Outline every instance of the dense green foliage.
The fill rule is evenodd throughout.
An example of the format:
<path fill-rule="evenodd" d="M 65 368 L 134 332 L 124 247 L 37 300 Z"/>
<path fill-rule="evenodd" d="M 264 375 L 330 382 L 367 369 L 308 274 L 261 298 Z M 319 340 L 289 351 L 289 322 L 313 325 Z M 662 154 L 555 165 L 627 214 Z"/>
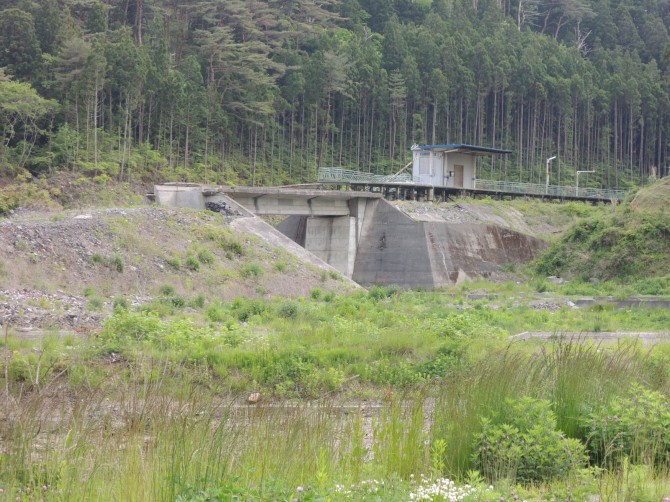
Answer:
<path fill-rule="evenodd" d="M 336 165 L 388 173 L 406 163 L 411 143 L 461 142 L 511 149 L 513 156 L 484 162 L 480 176 L 532 182 L 544 181 L 544 158 L 558 154 L 551 182 L 571 184 L 576 169 L 595 169 L 597 174 L 582 178 L 581 184 L 621 187 L 655 174 L 666 174 L 670 100 L 668 93 L 668 11 L 660 2 L 573 0 L 568 2 L 468 0 L 390 0 L 262 1 L 220 0 L 190 2 L 155 0 L 46 0 L 39 2 L 8 0 L 0 5 L 0 133 L 0 175 L 14 175 L 24 168 L 35 174 L 65 170 L 100 177 L 225 181 L 265 184 L 314 179 L 317 166 Z"/>
<path fill-rule="evenodd" d="M 482 419 L 482 432 L 476 436 L 477 447 L 476 464 L 488 479 L 517 479 L 523 482 L 537 482 L 566 477 L 572 472 L 586 466 L 585 445 L 574 439 L 566 438 L 562 432 L 557 429 L 557 422 L 549 401 L 527 397 L 517 401 L 509 401 L 501 411 L 500 416 Z"/>
<path fill-rule="evenodd" d="M 571 275 L 579 277 L 587 281 L 591 278 L 610 279 L 625 281 L 646 277 L 657 278 L 648 280 L 638 289 L 645 294 L 669 294 L 670 280 L 667 275 L 670 268 L 670 215 L 662 212 L 635 211 L 627 204 L 607 216 L 588 218 L 577 223 L 561 236 L 537 262 L 538 273 L 549 275 Z"/>

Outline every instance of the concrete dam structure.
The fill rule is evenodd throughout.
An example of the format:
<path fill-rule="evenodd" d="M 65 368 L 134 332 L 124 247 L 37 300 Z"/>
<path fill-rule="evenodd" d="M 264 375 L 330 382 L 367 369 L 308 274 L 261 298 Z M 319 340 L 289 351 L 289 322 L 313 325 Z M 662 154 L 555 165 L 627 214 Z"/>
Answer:
<path fill-rule="evenodd" d="M 199 185 L 169 184 L 155 186 L 155 200 L 162 205 L 222 211 L 244 212 L 247 221 L 234 226 L 243 229 L 253 225 L 255 235 L 267 238 L 281 245 L 275 234 L 279 231 L 317 258 L 363 286 L 380 285 L 397 285 L 402 287 L 435 289 L 470 279 L 493 276 L 505 265 L 525 262 L 534 258 L 546 245 L 544 241 L 507 228 L 489 224 L 450 223 L 446 221 L 419 221 L 374 193 L 324 190 L 236 187 L 204 187 Z M 248 219 L 253 215 L 278 215 L 287 217 L 275 228 L 256 217 L 252 224 Z"/>

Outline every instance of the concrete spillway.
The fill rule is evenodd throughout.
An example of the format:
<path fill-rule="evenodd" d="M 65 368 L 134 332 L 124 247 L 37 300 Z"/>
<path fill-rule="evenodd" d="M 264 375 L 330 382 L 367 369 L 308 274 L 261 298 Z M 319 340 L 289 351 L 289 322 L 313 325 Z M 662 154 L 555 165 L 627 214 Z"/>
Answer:
<path fill-rule="evenodd" d="M 378 196 L 357 192 L 239 188 L 161 185 L 156 187 L 156 200 L 161 204 L 205 209 L 209 207 L 238 206 L 253 214 L 275 214 L 287 216 L 277 227 L 280 232 L 321 260 L 362 285 L 396 285 L 413 288 L 420 287 L 432 289 L 450 285 L 471 278 L 492 276 L 505 265 L 524 262 L 534 258 L 545 245 L 544 241 L 506 228 L 488 224 L 449 223 L 445 221 L 418 221 Z M 265 227 L 269 235 L 277 231 L 259 219 L 254 223 L 254 233 L 258 236 Z"/>

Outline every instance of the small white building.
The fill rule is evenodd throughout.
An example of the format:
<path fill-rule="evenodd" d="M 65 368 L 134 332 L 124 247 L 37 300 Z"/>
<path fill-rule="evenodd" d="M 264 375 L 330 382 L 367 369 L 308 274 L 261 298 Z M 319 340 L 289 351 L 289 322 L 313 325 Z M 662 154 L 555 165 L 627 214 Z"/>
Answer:
<path fill-rule="evenodd" d="M 416 183 L 432 185 L 437 187 L 460 188 L 475 188 L 474 183 L 476 176 L 476 158 L 483 156 L 491 156 L 495 154 L 508 154 L 512 151 L 464 144 L 444 144 L 440 145 L 412 145 L 413 159 L 413 178 Z"/>

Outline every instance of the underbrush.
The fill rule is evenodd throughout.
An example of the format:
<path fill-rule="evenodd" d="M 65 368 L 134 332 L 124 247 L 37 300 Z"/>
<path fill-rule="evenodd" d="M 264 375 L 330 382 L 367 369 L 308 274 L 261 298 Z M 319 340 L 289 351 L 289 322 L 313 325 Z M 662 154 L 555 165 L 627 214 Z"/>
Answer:
<path fill-rule="evenodd" d="M 496 500 L 500 499 L 587 500 L 598 493 L 602 500 L 647 500 L 670 493 L 667 430 L 667 380 L 654 378 L 647 361 L 648 355 L 629 345 L 607 349 L 563 344 L 533 354 L 512 346 L 495 350 L 483 361 L 457 369 L 441 384 L 401 391 L 389 387 L 374 400 L 340 400 L 335 395 L 315 401 L 267 400 L 249 406 L 240 396 L 211 389 L 203 369 L 140 353 L 101 376 L 95 385 L 77 387 L 75 400 L 55 398 L 65 392 L 62 376 L 45 381 L 28 393 L 11 395 L 3 412 L 0 488 L 13 499 L 37 495 L 52 500 L 380 500 Z"/>
<path fill-rule="evenodd" d="M 668 294 L 667 274 L 670 269 L 670 216 L 663 213 L 654 213 L 634 210 L 627 204 L 607 217 L 594 217 L 579 221 L 573 226 L 539 258 L 536 264 L 536 271 L 543 275 L 571 275 L 587 281 L 591 278 L 604 279 L 616 279 L 622 282 L 636 281 L 645 283 L 638 285 L 642 291 L 647 290 L 652 294 Z M 658 282 L 648 279 L 654 277 L 665 277 Z"/>
<path fill-rule="evenodd" d="M 0 342 L 4 407 L 0 424 L 0 489 L 12 499 L 38 497 L 56 500 L 396 500 L 497 500 L 502 499 L 587 500 L 597 494 L 601 500 L 654 500 L 670 494 L 670 440 L 667 436 L 670 350 L 666 344 L 648 350 L 633 342 L 606 346 L 585 343 L 509 344 L 513 325 L 568 330 L 612 318 L 618 326 L 630 321 L 638 330 L 667 323 L 667 311 L 566 310 L 552 314 L 523 306 L 495 308 L 480 299 L 461 306 L 444 295 L 377 289 L 326 299 L 212 301 L 195 310 L 161 318 L 150 308 L 137 311 L 121 306 L 92 338 L 49 336 L 40 340 L 23 340 L 10 334 Z M 161 293 L 171 299 L 175 290 L 165 285 Z"/>

